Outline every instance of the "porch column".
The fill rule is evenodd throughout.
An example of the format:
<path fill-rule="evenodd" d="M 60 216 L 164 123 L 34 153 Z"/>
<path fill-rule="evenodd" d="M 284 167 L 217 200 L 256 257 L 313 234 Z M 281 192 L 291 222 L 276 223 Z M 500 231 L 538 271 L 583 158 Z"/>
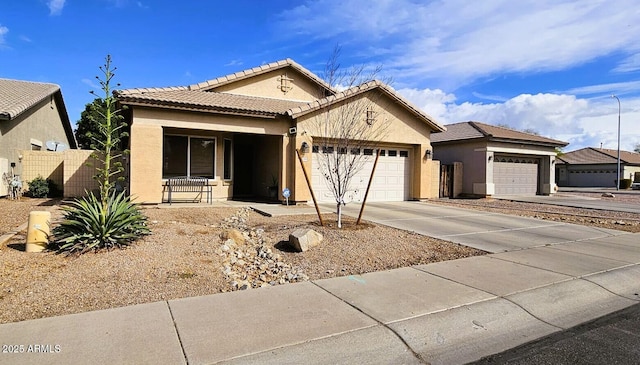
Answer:
<path fill-rule="evenodd" d="M 484 149 L 480 150 L 475 151 L 480 159 L 476 162 L 485 166 L 484 171 L 484 182 L 478 183 L 473 183 L 473 194 L 481 196 L 491 196 L 495 194 L 495 184 L 493 179 L 494 173 L 494 152 Z M 476 160 L 474 157 L 474 163 Z"/>
<path fill-rule="evenodd" d="M 544 156 L 541 160 L 540 166 L 541 180 L 541 195 L 550 195 L 556 193 L 555 174 L 555 156 Z"/>
<path fill-rule="evenodd" d="M 424 145 L 419 145 L 414 147 L 413 151 L 414 155 L 413 162 L 413 186 L 411 199 L 422 200 L 437 198 L 439 197 L 440 169 L 440 162 L 432 159 L 433 151 L 431 144 L 426 144 Z"/>
<path fill-rule="evenodd" d="M 163 189 L 162 185 L 163 131 L 161 126 L 135 124 L 135 120 L 131 125 L 130 140 L 130 169 L 129 190 L 132 197 L 136 202 L 153 204 L 162 202 Z"/>
<path fill-rule="evenodd" d="M 312 200 L 311 194 L 306 181 L 303 170 L 297 155 L 296 150 L 300 150 L 300 155 L 310 181 L 312 174 L 312 148 L 313 142 L 311 137 L 307 134 L 303 135 L 296 135 L 292 140 L 293 154 L 295 165 L 293 177 L 293 189 L 291 189 L 291 196 L 290 201 L 293 201 L 297 203 L 305 203 Z M 307 145 L 303 153 L 303 144 Z"/>

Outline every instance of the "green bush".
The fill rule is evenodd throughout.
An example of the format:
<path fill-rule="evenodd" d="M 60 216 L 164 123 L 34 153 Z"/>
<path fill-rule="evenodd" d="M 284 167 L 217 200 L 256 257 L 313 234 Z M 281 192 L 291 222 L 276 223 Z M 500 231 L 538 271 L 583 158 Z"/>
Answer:
<path fill-rule="evenodd" d="M 619 188 L 622 189 L 628 189 L 630 188 L 632 183 L 631 179 L 621 179 L 621 183 Z"/>
<path fill-rule="evenodd" d="M 632 181 L 631 179 L 621 179 L 619 184 L 618 187 L 620 189 L 628 189 L 631 187 Z M 614 180 L 614 185 L 616 185 L 618 184 L 618 180 Z"/>
<path fill-rule="evenodd" d="M 151 233 L 146 224 L 147 217 L 142 214 L 137 204 L 132 203 L 128 197 L 123 193 L 113 194 L 109 197 L 104 207 L 101 202 L 92 192 L 86 197 L 74 200 L 70 206 L 64 207 L 64 214 L 63 221 L 53 229 L 54 243 L 59 252 L 74 253 L 84 253 L 92 250 L 96 251 L 102 249 L 124 248 L 141 237 Z"/>
<path fill-rule="evenodd" d="M 29 196 L 36 198 L 44 198 L 48 197 L 50 190 L 49 185 L 50 179 L 45 179 L 39 175 L 31 181 L 27 182 L 29 189 Z"/>

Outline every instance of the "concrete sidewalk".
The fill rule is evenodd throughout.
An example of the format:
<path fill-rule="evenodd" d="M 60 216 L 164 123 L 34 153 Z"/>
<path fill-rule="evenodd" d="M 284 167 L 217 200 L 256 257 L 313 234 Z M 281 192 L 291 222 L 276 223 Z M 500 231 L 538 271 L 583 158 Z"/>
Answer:
<path fill-rule="evenodd" d="M 364 363 L 388 364 L 415 363 L 452 364 L 473 361 L 593 319 L 640 302 L 640 234 L 622 234 L 601 238 L 525 249 L 387 271 L 237 292 L 190 298 L 0 325 L 0 364 L 198 364 L 231 363 L 289 364 Z"/>

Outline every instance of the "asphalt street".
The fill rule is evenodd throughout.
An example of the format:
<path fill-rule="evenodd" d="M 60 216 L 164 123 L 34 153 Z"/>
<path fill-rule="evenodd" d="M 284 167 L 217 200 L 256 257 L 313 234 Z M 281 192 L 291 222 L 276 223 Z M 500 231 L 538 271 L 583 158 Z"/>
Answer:
<path fill-rule="evenodd" d="M 548 365 L 573 364 L 608 364 L 631 365 L 640 364 L 640 303 L 630 307 L 592 321 L 561 332 L 550 335 L 507 351 L 484 358 L 471 364 L 477 365 L 494 364 L 528 365 L 533 364 Z"/>

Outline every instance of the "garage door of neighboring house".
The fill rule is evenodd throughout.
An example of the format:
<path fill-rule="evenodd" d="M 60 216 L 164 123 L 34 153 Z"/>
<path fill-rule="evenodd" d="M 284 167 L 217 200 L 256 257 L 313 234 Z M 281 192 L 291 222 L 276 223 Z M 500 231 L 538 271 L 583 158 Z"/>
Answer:
<path fill-rule="evenodd" d="M 504 156 L 496 155 L 494 161 L 494 173 L 493 178 L 495 186 L 495 195 L 536 195 L 538 191 L 539 171 L 539 159 L 533 158 Z"/>
<path fill-rule="evenodd" d="M 381 151 L 374 177 L 367 201 L 401 201 L 410 199 L 410 174 L 411 170 L 409 150 L 395 149 L 386 149 Z M 352 178 L 351 189 L 345 198 L 345 202 L 355 201 L 359 202 L 363 201 L 364 197 L 375 159 L 375 151 L 371 149 L 367 149 L 360 151 L 352 151 L 348 153 L 360 153 L 365 160 L 364 167 Z M 323 153 L 337 153 L 334 151 L 313 148 L 312 184 L 316 198 L 320 202 L 335 202 L 335 199 L 322 174 L 318 160 Z"/>

